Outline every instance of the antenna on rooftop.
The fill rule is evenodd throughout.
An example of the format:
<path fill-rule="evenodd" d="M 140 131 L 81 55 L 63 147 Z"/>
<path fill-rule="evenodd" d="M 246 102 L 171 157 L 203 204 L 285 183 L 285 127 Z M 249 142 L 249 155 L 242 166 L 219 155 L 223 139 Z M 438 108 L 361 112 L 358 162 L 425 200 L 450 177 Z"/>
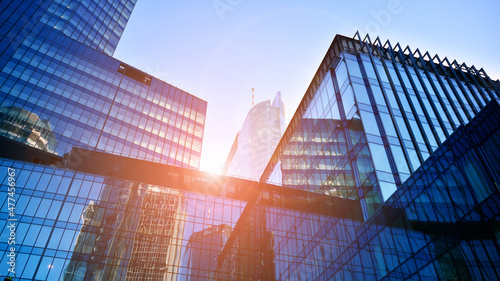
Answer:
<path fill-rule="evenodd" d="M 254 88 L 252 88 L 252 106 L 254 106 Z"/>

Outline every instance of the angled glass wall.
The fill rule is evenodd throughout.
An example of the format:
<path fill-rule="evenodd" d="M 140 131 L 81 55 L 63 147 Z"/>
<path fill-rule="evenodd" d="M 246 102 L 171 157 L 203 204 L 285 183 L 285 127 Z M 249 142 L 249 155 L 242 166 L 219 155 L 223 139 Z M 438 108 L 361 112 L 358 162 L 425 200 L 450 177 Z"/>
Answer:
<path fill-rule="evenodd" d="M 384 280 L 495 280 L 499 278 L 500 246 L 498 236 L 500 217 L 500 192 L 498 188 L 500 165 L 500 99 L 489 103 L 468 125 L 458 128 L 410 177 L 366 222 L 363 217 L 349 212 L 355 205 L 342 207 L 340 212 L 325 215 L 302 211 L 271 207 L 259 203 L 247 205 L 219 259 L 219 265 L 216 276 L 220 280 Z"/>
<path fill-rule="evenodd" d="M 18 1 L 9 0 L 0 2 L 0 33 L 4 35 L 0 49 L 5 48 L 15 50 L 29 35 L 44 39 L 46 30 L 53 29 L 59 33 L 109 55 L 113 55 L 118 43 L 135 5 L 137 0 L 108 0 L 104 1 L 88 0 L 81 1 L 69 0 L 44 1 L 38 0 Z"/>
<path fill-rule="evenodd" d="M 499 188 L 499 104 L 499 83 L 491 80 L 481 69 L 376 40 L 337 36 L 320 66 L 291 123 L 258 183 L 226 177 L 219 181 L 201 172 L 178 167 L 198 168 L 206 113 L 206 102 L 110 57 L 136 1 L 1 1 L 0 9 L 0 135 L 36 148 L 39 153 L 66 155 L 49 166 L 1 158 L 0 163 L 0 274 L 13 273 L 19 280 L 246 280 L 326 280 L 330 279 L 361 280 L 400 279 L 453 280 L 499 280 Z"/>
<path fill-rule="evenodd" d="M 365 280 L 379 280 L 385 278 L 392 278 L 400 280 L 494 280 L 500 277 L 497 264 L 500 259 L 498 239 L 498 227 L 500 216 L 500 193 L 496 184 L 500 167 L 498 163 L 500 127 L 500 105 L 497 100 L 486 106 L 470 124 L 457 130 L 424 163 L 385 203 L 370 219 L 356 230 L 356 238 L 357 244 L 353 244 L 350 251 L 346 251 L 337 257 L 319 277 L 321 279 L 335 278 L 346 279 L 359 279 L 362 275 Z M 380 270 L 373 270 L 375 265 L 379 266 Z"/>
<path fill-rule="evenodd" d="M 356 196 L 365 201 L 367 217 L 405 181 L 454 130 L 467 123 L 491 100 L 500 96 L 500 85 L 489 78 L 484 71 L 431 56 L 418 50 L 413 53 L 408 46 L 404 49 L 398 44 L 393 48 L 388 40 L 384 45 L 379 41 L 372 43 L 368 36 L 363 40 L 337 36 L 324 59 L 281 142 L 260 180 L 285 185 L 296 183 L 298 188 L 320 193 L 329 193 L 334 196 L 350 197 Z M 342 192 L 335 191 L 340 187 Z"/>
<path fill-rule="evenodd" d="M 60 155 L 70 151 L 73 146 L 95 149 L 135 158 L 198 168 L 200 159 L 206 111 L 206 102 L 136 69 L 69 38 L 60 36 L 57 31 L 50 31 L 45 41 L 30 35 L 22 43 L 0 72 L 0 98 L 2 125 L 2 135 L 16 139 L 12 123 L 6 120 L 10 118 L 19 118 L 19 108 L 36 116 L 44 123 L 42 135 L 50 135 L 51 144 L 48 149 Z M 32 139 L 33 143 L 44 143 L 49 141 L 45 138 Z"/>

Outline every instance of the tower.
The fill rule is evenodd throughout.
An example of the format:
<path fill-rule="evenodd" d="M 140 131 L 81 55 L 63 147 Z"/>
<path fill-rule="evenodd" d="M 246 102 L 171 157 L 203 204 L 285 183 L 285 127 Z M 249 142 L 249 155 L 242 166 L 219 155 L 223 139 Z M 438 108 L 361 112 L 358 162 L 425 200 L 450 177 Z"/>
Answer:
<path fill-rule="evenodd" d="M 272 102 L 269 100 L 258 103 L 251 108 L 247 116 L 241 129 L 237 135 L 224 165 L 223 172 L 229 175 L 255 179 L 259 178 L 282 135 L 284 131 L 286 122 L 284 103 L 281 98 L 281 92 L 278 92 Z"/>

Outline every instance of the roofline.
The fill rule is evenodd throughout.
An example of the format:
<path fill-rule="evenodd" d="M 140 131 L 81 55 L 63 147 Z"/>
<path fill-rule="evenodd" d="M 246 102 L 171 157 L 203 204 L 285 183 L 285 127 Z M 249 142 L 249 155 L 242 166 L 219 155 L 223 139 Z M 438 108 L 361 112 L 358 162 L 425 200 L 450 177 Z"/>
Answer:
<path fill-rule="evenodd" d="M 368 34 L 362 40 L 360 35 L 357 31 L 352 38 L 337 34 L 331 44 L 325 56 L 319 66 L 299 105 L 265 169 L 259 180 L 261 182 L 266 182 L 269 178 L 282 153 L 285 149 L 290 139 L 296 130 L 304 113 L 305 113 L 312 100 L 317 89 L 318 89 L 323 78 L 331 69 L 334 69 L 340 60 L 339 56 L 341 52 L 345 51 L 358 54 L 359 53 L 370 54 L 376 57 L 390 59 L 387 52 L 401 52 L 405 59 L 402 63 L 411 65 L 410 56 L 419 57 L 427 64 L 411 66 L 434 72 L 429 66 L 430 63 L 435 64 L 439 64 L 446 73 L 463 73 L 458 78 L 462 80 L 469 77 L 479 77 L 484 80 L 487 85 L 493 88 L 500 93 L 500 80 L 493 81 L 481 67 L 478 71 L 473 65 L 469 67 L 464 63 L 460 64 L 455 60 L 452 62 L 446 58 L 441 60 L 437 55 L 431 57 L 427 51 L 423 54 L 417 48 L 413 53 L 408 46 L 403 49 L 398 42 L 393 49 L 388 39 L 384 44 L 378 37 L 372 42 Z M 437 74 L 443 75 L 441 72 Z"/>

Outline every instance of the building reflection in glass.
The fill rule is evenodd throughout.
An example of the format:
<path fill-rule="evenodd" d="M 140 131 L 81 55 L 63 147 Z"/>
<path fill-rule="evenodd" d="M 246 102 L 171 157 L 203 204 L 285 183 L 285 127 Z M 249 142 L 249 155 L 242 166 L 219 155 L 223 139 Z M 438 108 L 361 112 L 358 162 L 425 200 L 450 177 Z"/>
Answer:
<path fill-rule="evenodd" d="M 183 207 L 180 191 L 137 183 L 125 183 L 108 179 L 102 193 L 101 203 L 91 202 L 85 209 L 82 215 L 83 225 L 75 243 L 72 258 L 65 271 L 64 280 L 169 280 L 175 275 L 179 265 L 182 238 L 178 235 L 183 232 Z"/>
<path fill-rule="evenodd" d="M 286 147 L 281 156 L 279 164 L 275 168 L 281 175 L 281 185 L 288 187 L 342 198 L 357 199 L 359 194 L 354 174 L 358 175 L 361 187 L 364 191 L 369 209 L 373 211 L 380 206 L 381 199 L 378 193 L 378 187 L 375 177 L 375 170 L 372 164 L 371 157 L 361 121 L 358 117 L 345 122 L 346 128 L 341 120 L 329 119 L 318 119 L 304 118 L 288 142 Z M 356 159 L 350 159 L 354 155 Z"/>
<path fill-rule="evenodd" d="M 201 231 L 194 232 L 190 237 L 182 257 L 182 270 L 187 276 L 187 280 L 192 281 L 211 280 L 213 277 L 213 273 L 217 267 L 219 255 L 230 236 L 232 231 L 232 227 L 226 224 L 222 224 L 220 225 L 208 227 Z"/>
<path fill-rule="evenodd" d="M 274 280 L 275 270 L 274 241 L 273 232 L 261 227 L 266 224 L 266 212 L 267 208 L 259 205 L 252 204 L 248 204 L 230 238 L 219 257 L 218 264 L 214 276 L 214 280 Z"/>
<path fill-rule="evenodd" d="M 55 148 L 57 145 L 57 140 L 53 132 L 53 130 L 50 124 L 47 120 L 43 120 L 36 114 L 25 109 L 14 106 L 10 107 L 0 107 L 0 135 L 9 138 L 47 152 L 55 153 Z"/>

